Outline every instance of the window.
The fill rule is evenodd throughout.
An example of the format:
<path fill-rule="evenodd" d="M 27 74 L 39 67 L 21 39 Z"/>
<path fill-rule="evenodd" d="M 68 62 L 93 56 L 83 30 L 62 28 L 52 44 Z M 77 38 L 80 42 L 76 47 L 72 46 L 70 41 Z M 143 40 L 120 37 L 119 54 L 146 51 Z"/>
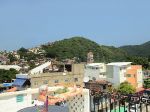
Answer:
<path fill-rule="evenodd" d="M 53 82 L 58 83 L 59 83 L 59 80 L 56 80 Z"/>
<path fill-rule="evenodd" d="M 103 89 L 106 89 L 106 85 L 103 85 Z"/>
<path fill-rule="evenodd" d="M 131 77 L 131 74 L 127 74 L 127 77 Z"/>
<path fill-rule="evenodd" d="M 99 74 L 104 76 L 104 73 L 101 73 Z"/>
<path fill-rule="evenodd" d="M 97 66 L 95 69 L 99 69 Z"/>
<path fill-rule="evenodd" d="M 134 79 L 136 77 L 135 73 L 134 75 Z"/>
<path fill-rule="evenodd" d="M 91 80 L 96 81 L 96 78 L 94 77 L 91 78 L 93 79 Z"/>
<path fill-rule="evenodd" d="M 48 84 L 48 80 L 44 80 L 43 83 L 44 84 Z"/>
<path fill-rule="evenodd" d="M 78 82 L 78 78 L 74 78 L 74 81 L 77 82 Z"/>
<path fill-rule="evenodd" d="M 68 82 L 68 79 L 65 79 L 65 82 Z"/>
<path fill-rule="evenodd" d="M 35 86 L 39 84 L 38 83 L 36 80 L 34 83 Z"/>

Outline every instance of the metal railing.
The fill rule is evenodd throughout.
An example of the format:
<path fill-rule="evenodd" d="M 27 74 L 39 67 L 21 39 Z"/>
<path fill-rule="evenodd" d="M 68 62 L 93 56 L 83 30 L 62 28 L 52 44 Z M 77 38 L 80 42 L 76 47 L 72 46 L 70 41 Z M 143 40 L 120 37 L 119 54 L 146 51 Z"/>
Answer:
<path fill-rule="evenodd" d="M 90 105 L 91 109 L 90 107 L 91 112 L 150 112 L 150 95 L 145 96 L 142 94 L 123 94 L 117 93 L 101 92 L 91 91 L 90 94 L 90 103 L 91 103 Z"/>

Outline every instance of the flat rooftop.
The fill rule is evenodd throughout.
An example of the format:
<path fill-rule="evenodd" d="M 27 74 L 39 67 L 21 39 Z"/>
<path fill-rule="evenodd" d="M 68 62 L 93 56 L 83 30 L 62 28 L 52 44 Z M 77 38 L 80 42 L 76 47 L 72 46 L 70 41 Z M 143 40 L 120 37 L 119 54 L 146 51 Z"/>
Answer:
<path fill-rule="evenodd" d="M 113 62 L 111 63 L 106 64 L 108 65 L 121 66 L 123 66 L 131 64 L 133 62 Z"/>
<path fill-rule="evenodd" d="M 105 64 L 103 63 L 91 63 L 89 64 L 85 65 L 87 66 L 99 66 Z"/>

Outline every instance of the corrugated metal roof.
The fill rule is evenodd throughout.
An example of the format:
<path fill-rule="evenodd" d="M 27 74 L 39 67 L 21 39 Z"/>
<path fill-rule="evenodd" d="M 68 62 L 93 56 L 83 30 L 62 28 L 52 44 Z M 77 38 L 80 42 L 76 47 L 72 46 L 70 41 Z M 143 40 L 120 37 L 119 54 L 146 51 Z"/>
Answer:
<path fill-rule="evenodd" d="M 14 82 L 13 85 L 15 86 L 19 86 L 19 87 L 23 86 L 24 82 L 25 84 L 26 79 L 21 79 L 17 78 Z"/>

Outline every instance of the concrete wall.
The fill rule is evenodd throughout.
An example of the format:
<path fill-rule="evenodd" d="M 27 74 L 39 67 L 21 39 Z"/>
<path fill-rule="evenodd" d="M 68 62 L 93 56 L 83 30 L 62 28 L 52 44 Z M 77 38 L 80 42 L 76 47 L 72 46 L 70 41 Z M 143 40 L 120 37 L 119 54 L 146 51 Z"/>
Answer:
<path fill-rule="evenodd" d="M 13 96 L 13 92 L 12 95 L 3 95 L 3 96 L 2 98 L 0 94 L 0 105 L 1 109 L 0 107 L 0 112 L 16 112 L 21 109 L 24 108 L 28 107 L 33 106 L 31 102 L 32 102 L 32 98 L 30 93 L 29 92 L 25 92 L 21 93 L 15 94 Z M 23 96 L 23 100 L 19 102 L 17 100 L 18 95 L 22 95 Z"/>
<path fill-rule="evenodd" d="M 58 72 L 54 73 L 46 73 L 40 74 L 38 77 L 38 75 L 31 78 L 31 86 L 32 88 L 36 88 L 42 85 L 47 84 L 49 85 L 47 86 L 55 86 L 56 84 L 69 83 L 74 83 L 78 85 L 81 85 L 82 87 L 83 83 L 83 75 L 79 74 L 74 75 L 70 72 L 66 73 L 66 75 L 63 75 L 63 71 L 61 74 L 61 72 L 57 73 Z"/>
<path fill-rule="evenodd" d="M 36 88 L 44 84 L 48 84 L 48 86 L 55 86 L 56 84 L 69 83 L 67 84 L 72 83 L 73 83 L 77 85 L 83 86 L 83 80 L 84 68 L 84 64 L 73 64 L 72 67 L 72 72 L 54 72 L 37 74 L 33 75 L 29 78 L 31 78 L 31 86 L 32 88 Z"/>
<path fill-rule="evenodd" d="M 75 74 L 82 74 L 83 76 L 84 72 L 84 64 L 72 64 L 72 73 Z"/>
<path fill-rule="evenodd" d="M 87 65 L 84 71 L 84 77 L 89 77 L 90 80 L 92 80 L 93 76 L 94 78 L 95 76 L 96 80 L 102 80 L 106 79 L 106 68 L 105 64 L 100 64 L 99 67 L 95 67 L 89 66 Z"/>
<path fill-rule="evenodd" d="M 122 69 L 120 71 L 120 83 L 127 81 L 126 80 L 126 74 L 127 68 L 125 67 L 121 67 L 118 69 Z"/>
<path fill-rule="evenodd" d="M 118 85 L 126 80 L 125 74 L 126 70 L 127 69 L 122 69 L 121 67 L 117 66 L 107 65 L 107 73 L 106 71 L 107 76 L 107 80 L 112 83 L 115 85 L 113 86 L 118 86 Z"/>
<path fill-rule="evenodd" d="M 4 93 L 0 94 L 0 112 L 16 112 L 21 109 L 28 107 L 34 106 L 36 104 L 32 104 L 33 99 L 34 100 L 33 96 L 35 95 L 33 94 L 38 94 L 38 89 L 27 89 L 29 90 L 14 92 L 8 93 Z M 77 95 L 73 97 L 68 99 L 67 101 L 69 105 L 69 112 L 90 112 L 90 111 L 89 107 L 90 109 L 89 103 L 90 105 L 89 98 L 89 90 L 87 89 L 83 89 L 82 93 Z M 21 102 L 17 102 L 17 96 L 19 95 L 23 95 L 23 100 Z M 50 88 L 48 89 L 52 91 L 53 91 L 61 87 L 52 87 Z"/>
<path fill-rule="evenodd" d="M 143 76 L 142 69 L 138 69 L 137 72 L 137 88 L 139 88 L 143 87 Z"/>

